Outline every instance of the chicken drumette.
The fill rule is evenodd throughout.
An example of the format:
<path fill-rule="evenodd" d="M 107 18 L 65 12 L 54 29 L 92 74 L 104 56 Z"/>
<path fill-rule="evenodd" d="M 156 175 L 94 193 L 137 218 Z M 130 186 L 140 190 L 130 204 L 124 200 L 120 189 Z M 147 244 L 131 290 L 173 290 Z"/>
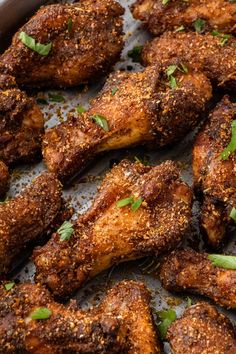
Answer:
<path fill-rule="evenodd" d="M 68 178 L 79 172 L 92 158 L 101 152 L 143 144 L 151 144 L 156 148 L 172 143 L 181 138 L 199 122 L 201 114 L 211 96 L 211 86 L 205 75 L 201 73 L 192 72 L 191 68 L 180 67 L 176 67 L 170 78 L 160 67 L 148 67 L 143 72 L 133 73 L 118 72 L 111 75 L 101 93 L 93 102 L 90 109 L 78 117 L 73 116 L 66 122 L 46 131 L 43 143 L 43 152 L 45 163 L 50 171 L 56 173 L 61 180 L 68 182 Z M 170 81 L 174 87 L 170 87 Z"/>
<path fill-rule="evenodd" d="M 186 1 L 172 0 L 167 1 L 159 0 L 137 0 L 135 4 L 132 7 L 132 11 L 135 18 L 141 20 L 150 32 L 155 35 L 159 35 L 170 30 L 177 30 L 180 26 L 188 30 L 192 30 L 196 29 L 198 32 L 217 30 L 221 32 L 236 34 L 236 5 L 234 1 L 222 0 L 190 0 Z"/>
<path fill-rule="evenodd" d="M 62 241 L 60 235 L 56 232 L 46 245 L 34 251 L 34 260 L 36 267 L 36 280 L 45 284 L 56 294 L 63 296 L 69 294 L 80 287 L 83 283 L 97 274 L 115 264 L 128 260 L 137 259 L 149 255 L 158 255 L 176 246 L 184 236 L 191 219 L 192 190 L 179 178 L 179 171 L 173 162 L 168 161 L 156 167 L 145 166 L 139 163 L 132 163 L 125 160 L 111 170 L 105 178 L 91 208 L 79 218 L 74 228 L 73 236 L 67 241 Z"/>
<path fill-rule="evenodd" d="M 236 339 L 234 327 L 226 316 L 218 312 L 215 307 L 205 302 L 201 302 L 187 309 L 181 318 L 172 323 L 168 331 L 167 339 L 169 340 L 173 354 L 181 354 L 185 353 L 192 354 L 217 354 L 215 353 L 223 354 L 236 353 Z"/>
<path fill-rule="evenodd" d="M 201 223 L 210 244 L 215 247 L 219 246 L 225 234 L 227 225 L 234 220 L 230 216 L 231 212 L 236 205 L 236 154 L 232 145 L 229 150 L 225 150 L 229 144 L 235 131 L 236 103 L 232 103 L 226 95 L 216 107 L 210 115 L 208 120 L 199 133 L 196 139 L 193 150 L 193 168 L 195 187 L 201 193 L 203 198 L 202 215 Z M 234 135 L 233 140 L 236 140 Z M 230 155 L 227 153 L 231 151 Z"/>
<path fill-rule="evenodd" d="M 235 59 L 236 55 L 236 39 L 233 37 L 228 38 L 221 34 L 213 36 L 212 34 L 200 34 L 192 32 L 186 33 L 165 32 L 162 36 L 151 41 L 146 44 L 142 52 L 142 61 L 144 65 L 149 65 L 159 63 L 167 67 L 174 61 L 181 63 L 181 62 L 197 71 L 202 72 L 210 79 L 213 84 L 224 88 L 236 90 L 236 63 Z"/>
<path fill-rule="evenodd" d="M 5 194 L 7 191 L 9 187 L 9 183 L 10 177 L 7 166 L 1 161 L 0 162 L 0 198 L 2 198 Z"/>
<path fill-rule="evenodd" d="M 101 75 L 108 70 L 111 65 L 118 59 L 123 46 L 122 31 L 123 22 L 121 16 L 124 12 L 122 7 L 116 1 L 110 0 L 82 0 L 74 4 L 58 4 L 41 7 L 39 11 L 15 34 L 12 44 L 6 52 L 0 57 L 0 71 L 14 76 L 18 84 L 34 87 L 47 86 L 61 86 L 66 87 L 75 86 L 93 80 L 96 76 Z"/>
<path fill-rule="evenodd" d="M 139 354 L 148 353 L 157 354 L 162 352 L 156 336 L 149 305 L 150 299 L 149 293 L 143 284 L 131 281 L 123 281 L 112 288 L 108 293 L 99 306 L 86 311 L 79 310 L 75 303 L 65 306 L 55 302 L 48 291 L 43 286 L 32 284 L 17 285 L 7 292 L 1 285 L 0 294 L 0 352 L 8 354 L 17 353 L 33 353 L 37 354 L 50 353 L 58 354 L 63 353 L 110 353 Z M 40 320 L 35 319 L 37 311 L 43 308 L 47 316 Z"/>

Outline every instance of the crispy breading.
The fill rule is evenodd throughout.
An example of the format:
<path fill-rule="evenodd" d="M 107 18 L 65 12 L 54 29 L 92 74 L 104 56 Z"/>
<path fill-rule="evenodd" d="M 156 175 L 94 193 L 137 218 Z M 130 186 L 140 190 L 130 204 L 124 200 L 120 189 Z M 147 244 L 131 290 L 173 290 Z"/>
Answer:
<path fill-rule="evenodd" d="M 190 67 L 188 72 L 184 73 L 176 69 L 175 75 L 177 87 L 171 89 L 166 73 L 158 66 L 146 68 L 143 72 L 133 73 L 116 72 L 110 76 L 105 86 L 97 98 L 93 100 L 91 108 L 81 115 L 70 117 L 68 121 L 46 131 L 43 141 L 43 150 L 44 160 L 49 170 L 55 173 L 64 182 L 82 170 L 89 161 L 101 152 L 138 145 L 151 144 L 156 148 L 172 143 L 181 138 L 198 123 L 206 104 L 211 97 L 211 86 L 204 74 L 192 72 Z M 94 121 L 97 115 L 106 121 L 108 126 L 106 130 Z"/>
<path fill-rule="evenodd" d="M 192 193 L 190 187 L 180 180 L 178 167 L 170 161 L 154 167 L 144 165 L 123 160 L 120 164 L 114 167 L 105 178 L 91 208 L 79 218 L 74 228 L 74 233 L 69 241 L 61 241 L 59 233 L 55 233 L 46 245 L 35 249 L 33 258 L 36 266 L 36 280 L 47 285 L 54 293 L 61 296 L 68 295 L 83 285 L 83 283 L 97 274 L 115 264 L 125 261 L 139 258 L 150 255 L 159 255 L 175 247 L 183 238 L 191 220 Z M 136 200 L 141 199 L 142 203 L 136 211 L 132 211 L 130 204 L 119 208 L 116 203 L 131 196 Z"/>
<path fill-rule="evenodd" d="M 216 247 L 220 245 L 224 237 L 227 226 L 233 220 L 229 217 L 232 208 L 236 206 L 236 173 L 235 169 L 236 159 L 236 154 L 234 151 L 226 160 L 222 160 L 221 154 L 230 142 L 232 134 L 231 124 L 236 117 L 236 103 L 232 103 L 226 95 L 218 104 L 210 115 L 208 120 L 199 133 L 196 139 L 193 150 L 193 167 L 194 181 L 196 189 L 202 193 L 203 197 L 202 218 L 201 222 L 203 229 L 207 236 L 208 241 L 212 246 Z"/>
<path fill-rule="evenodd" d="M 236 341 L 235 332 L 233 326 L 227 317 L 223 314 L 218 312 L 215 307 L 205 302 L 201 302 L 192 306 L 186 310 L 181 318 L 172 323 L 168 330 L 167 340 L 169 340 L 171 347 L 171 352 L 174 354 L 181 354 L 185 353 L 192 354 L 217 354 L 215 353 L 224 354 L 236 354 Z"/>
<path fill-rule="evenodd" d="M 86 83 L 105 73 L 118 59 L 123 47 L 122 29 L 123 25 L 123 21 L 121 17 L 124 11 L 122 7 L 115 1 L 111 0 L 82 0 L 74 4 L 56 4 L 41 7 L 37 13 L 17 32 L 13 38 L 13 42 L 9 48 L 0 58 L 0 72 L 4 72 L 12 75 L 16 78 L 17 83 L 32 87 L 52 86 L 57 87 L 70 87 Z M 19 38 L 19 36 L 22 31 L 35 39 L 37 43 L 45 44 L 52 43 L 52 48 L 48 55 L 41 55 L 25 46 Z"/>
<path fill-rule="evenodd" d="M 190 249 L 178 250 L 171 253 L 164 261 L 161 267 L 161 271 L 160 276 L 163 287 L 170 291 L 183 292 L 187 291 L 206 296 L 212 299 L 217 303 L 228 308 L 236 309 L 236 270 L 223 269 L 215 266 L 213 264 L 209 259 L 207 253 L 200 253 Z"/>
<path fill-rule="evenodd" d="M 202 20 L 204 21 L 202 26 L 198 26 L 200 31 L 204 31 L 209 32 L 215 30 L 222 32 L 236 34 L 236 5 L 234 1 L 222 0 L 187 0 L 189 1 L 169 0 L 164 5 L 163 0 L 137 0 L 132 7 L 132 11 L 135 18 L 143 21 L 145 27 L 154 35 L 159 35 L 170 30 L 177 30 L 181 25 L 187 30 L 195 30 L 194 22 L 197 20 Z"/>
<path fill-rule="evenodd" d="M 55 302 L 48 291 L 43 286 L 32 284 L 25 284 L 17 285 L 8 292 L 1 285 L 0 292 L 0 353 L 9 354 L 23 352 L 39 354 L 48 353 L 58 354 L 62 353 L 111 353 L 138 354 L 149 353 L 156 354 L 161 353 L 160 345 L 156 336 L 149 305 L 150 301 L 149 292 L 143 284 L 132 281 L 123 281 L 112 288 L 105 297 L 99 306 L 83 312 L 72 302 L 69 307 Z M 48 319 L 40 320 L 32 320 L 31 315 L 34 310 L 43 307 L 51 311 L 51 315 Z"/>
<path fill-rule="evenodd" d="M 154 39 L 146 44 L 145 45 L 142 52 L 142 61 L 144 65 L 152 65 L 156 63 L 160 63 L 166 67 L 175 61 L 178 64 L 182 63 L 190 67 L 199 72 L 204 72 L 206 76 L 210 79 L 213 84 L 224 88 L 236 90 L 236 40 L 234 37 L 228 38 L 224 38 L 220 33 L 217 37 L 210 34 L 200 34 L 192 32 L 182 33 L 166 32 L 160 37 Z"/>
<path fill-rule="evenodd" d="M 9 185 L 10 177 L 8 169 L 6 165 L 1 161 L 0 162 L 0 198 L 2 198 L 8 190 L 9 189 Z"/>
<path fill-rule="evenodd" d="M 3 204 L 0 204 L 0 273 L 5 273 L 10 270 L 17 255 L 18 256 L 17 261 L 19 264 L 21 251 L 29 244 L 39 242 L 40 238 L 47 233 L 59 216 L 63 207 L 61 192 L 61 184 L 52 173 L 45 172 L 41 175 L 17 197 L 10 200 Z"/>

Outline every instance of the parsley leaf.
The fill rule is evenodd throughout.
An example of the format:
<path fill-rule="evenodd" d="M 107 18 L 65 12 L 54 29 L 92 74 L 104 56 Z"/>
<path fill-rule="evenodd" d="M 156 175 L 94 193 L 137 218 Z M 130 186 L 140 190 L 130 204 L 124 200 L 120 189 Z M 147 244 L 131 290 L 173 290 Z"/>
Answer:
<path fill-rule="evenodd" d="M 57 231 L 60 236 L 60 241 L 68 241 L 70 239 L 74 232 L 74 228 L 73 224 L 67 221 L 65 221 Z"/>
<path fill-rule="evenodd" d="M 46 308 L 45 308 L 41 307 L 43 308 L 38 308 L 33 311 L 30 316 L 32 320 L 36 320 L 47 319 L 51 317 L 52 313 L 52 311 Z"/>
<path fill-rule="evenodd" d="M 86 110 L 83 106 L 79 105 L 78 105 L 76 109 L 79 114 L 81 114 L 85 112 L 86 112 Z"/>
<path fill-rule="evenodd" d="M 200 18 L 198 19 L 193 22 L 193 26 L 194 26 L 196 32 L 200 33 L 204 32 L 205 28 L 206 21 Z"/>
<path fill-rule="evenodd" d="M 51 93 L 48 94 L 49 100 L 51 102 L 64 102 L 65 100 L 65 99 L 62 95 Z"/>
<path fill-rule="evenodd" d="M 220 157 L 223 160 L 227 160 L 231 153 L 233 153 L 236 149 L 236 120 L 233 120 L 231 125 L 232 129 L 232 135 L 230 143 L 228 145 L 221 154 Z"/>
<path fill-rule="evenodd" d="M 140 196 L 136 201 L 132 196 L 121 200 L 116 203 L 117 207 L 120 208 L 121 208 L 130 204 L 131 206 L 131 210 L 134 212 L 138 210 L 142 203 L 142 199 Z"/>
<path fill-rule="evenodd" d="M 118 87 L 114 87 L 112 90 L 112 96 L 114 96 L 117 92 L 119 90 Z"/>
<path fill-rule="evenodd" d="M 9 291 L 15 286 L 15 282 L 11 282 L 4 285 L 4 286 L 7 291 Z"/>
<path fill-rule="evenodd" d="M 220 39 L 220 45 L 223 46 L 228 42 L 228 40 L 232 38 L 233 36 L 229 34 L 224 34 L 219 32 L 215 30 L 213 32 L 212 30 L 212 35 L 215 36 L 219 37 Z"/>
<path fill-rule="evenodd" d="M 159 316 L 160 321 L 159 325 L 157 327 L 160 333 L 162 339 L 165 339 L 167 332 L 168 329 L 172 322 L 176 320 L 177 316 L 176 317 L 176 312 L 172 309 L 170 309 L 165 311 L 165 310 L 157 312 L 158 318 Z"/>
<path fill-rule="evenodd" d="M 162 0 L 162 4 L 165 6 L 167 3 L 168 5 L 169 0 Z"/>
<path fill-rule="evenodd" d="M 235 221 L 236 221 L 236 208 L 233 207 L 230 213 L 230 217 Z"/>
<path fill-rule="evenodd" d="M 108 123 L 105 117 L 101 115 L 97 114 L 90 117 L 90 118 L 99 126 L 108 133 L 109 129 Z"/>
<path fill-rule="evenodd" d="M 142 199 L 140 196 L 135 202 L 134 200 L 132 204 L 131 205 L 131 209 L 134 213 L 137 209 L 138 210 L 142 203 Z"/>
<path fill-rule="evenodd" d="M 37 43 L 34 38 L 28 35 L 24 32 L 22 31 L 19 36 L 19 38 L 25 46 L 31 49 L 39 54 L 43 56 L 47 56 L 50 52 L 52 48 L 52 42 L 49 43 L 45 45 L 46 44 Z"/>
<path fill-rule="evenodd" d="M 187 307 L 193 306 L 192 305 L 192 299 L 188 297 L 187 298 Z"/>
<path fill-rule="evenodd" d="M 138 46 L 134 46 L 132 50 L 128 51 L 128 57 L 132 59 L 133 62 L 140 62 L 141 60 L 141 54 L 143 47 L 142 45 L 136 45 Z"/>
<path fill-rule="evenodd" d="M 176 70 L 178 70 L 184 73 L 188 73 L 188 69 L 185 65 L 181 63 L 179 66 L 174 64 L 169 66 L 168 67 L 166 70 L 166 74 L 169 80 L 170 86 L 172 89 L 176 89 L 178 87 L 177 84 L 175 77 L 172 75 L 174 74 Z"/>
<path fill-rule="evenodd" d="M 71 17 L 68 21 L 68 33 L 71 34 L 72 33 L 73 25 L 73 21 Z"/>
<path fill-rule="evenodd" d="M 183 32 L 185 29 L 185 28 L 182 24 L 180 27 L 176 28 L 175 32 L 174 30 L 175 33 L 179 32 Z"/>
<path fill-rule="evenodd" d="M 231 256 L 215 254 L 211 254 L 207 257 L 212 261 L 213 265 L 219 267 L 219 268 L 236 270 L 236 256 Z"/>

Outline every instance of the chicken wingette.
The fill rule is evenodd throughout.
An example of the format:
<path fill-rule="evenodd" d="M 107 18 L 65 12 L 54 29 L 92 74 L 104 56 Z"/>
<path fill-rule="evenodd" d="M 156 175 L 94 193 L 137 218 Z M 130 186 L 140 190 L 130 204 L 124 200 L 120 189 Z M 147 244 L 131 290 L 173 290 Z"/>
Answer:
<path fill-rule="evenodd" d="M 214 306 L 204 302 L 200 302 L 192 306 L 186 310 L 181 318 L 173 322 L 169 328 L 167 336 L 167 339 L 170 343 L 171 349 L 171 353 L 176 354 L 181 354 L 185 353 L 192 354 L 217 354 L 215 353 L 224 354 L 236 354 L 236 337 L 234 328 L 229 319 L 223 314 L 218 312 Z"/>
<path fill-rule="evenodd" d="M 74 231 L 71 237 L 65 241 L 63 235 L 59 232 L 55 233 L 46 245 L 35 249 L 33 257 L 36 268 L 36 280 L 48 286 L 55 295 L 63 296 L 68 295 L 82 286 L 84 282 L 113 265 L 121 262 L 139 258 L 150 255 L 159 255 L 175 247 L 183 238 L 189 226 L 191 218 L 192 191 L 180 178 L 178 169 L 174 163 L 169 161 L 155 167 L 145 166 L 140 163 L 134 163 L 124 160 L 108 173 L 104 180 L 91 208 L 79 218 L 74 226 Z"/>
<path fill-rule="evenodd" d="M 77 173 L 81 171 L 88 162 L 98 154 L 106 151 L 143 144 L 151 144 L 155 148 L 170 144 L 180 139 L 198 123 L 206 105 L 211 97 L 211 87 L 210 83 L 204 74 L 192 72 L 190 67 L 181 66 L 171 66 L 171 75 L 159 67 L 148 67 L 143 72 L 133 73 L 117 72 L 111 75 L 102 91 L 93 102 L 91 108 L 86 112 L 78 116 L 73 115 L 66 122 L 46 131 L 43 141 L 43 154 L 45 163 L 50 171 L 56 173 L 60 180 L 66 182 Z"/>
<path fill-rule="evenodd" d="M 182 292 L 187 291 L 206 296 L 212 299 L 217 303 L 228 308 L 236 309 L 236 270 L 225 269 L 214 266 L 206 253 L 199 253 L 190 249 L 173 251 L 163 262 L 160 275 L 163 287 L 170 291 Z"/>
<path fill-rule="evenodd" d="M 0 162 L 0 198 L 4 197 L 5 193 L 8 191 L 9 187 L 9 183 L 10 177 L 8 169 L 6 165 L 1 161 Z"/>
<path fill-rule="evenodd" d="M 10 46 L 0 58 L 0 72 L 6 73 L 15 77 L 18 84 L 33 87 L 51 86 L 56 87 L 70 87 L 86 83 L 105 73 L 119 58 L 123 45 L 122 31 L 123 21 L 121 16 L 125 10 L 115 1 L 111 0 L 81 0 L 74 4 L 56 4 L 41 7 L 37 13 L 16 33 Z"/>
<path fill-rule="evenodd" d="M 184 64 L 193 68 L 197 71 L 202 72 L 209 78 L 214 86 L 224 87 L 223 88 L 236 90 L 236 40 L 233 36 L 228 37 L 223 34 L 200 34 L 192 32 L 182 33 L 167 32 L 160 37 L 154 39 L 146 44 L 145 45 L 142 52 L 142 61 L 144 65 L 152 65 L 156 63 L 160 63 L 167 67 L 174 61 Z"/>
<path fill-rule="evenodd" d="M 165 32 L 165 31 L 182 29 L 193 30 L 200 32 L 217 30 L 221 32 L 236 34 L 236 5 L 234 1 L 222 0 L 190 0 L 186 1 L 172 0 L 137 0 L 132 7 L 132 11 L 135 18 L 142 21 L 147 29 L 154 35 L 159 35 Z"/>
<path fill-rule="evenodd" d="M 148 353 L 157 354 L 162 352 L 156 336 L 149 304 L 151 295 L 143 284 L 132 281 L 123 281 L 112 288 L 105 297 L 99 306 L 86 311 L 79 309 L 74 302 L 67 306 L 56 303 L 49 292 L 43 286 L 32 284 L 25 284 L 17 285 L 7 291 L 4 286 L 0 286 L 0 353 L 8 354 L 17 353 L 32 353 L 37 354 L 52 353 L 56 354 L 65 353 L 108 353 L 139 354 Z"/>
<path fill-rule="evenodd" d="M 234 146 L 231 141 L 235 140 L 236 103 L 232 103 L 226 95 L 218 104 L 210 115 L 208 120 L 199 133 L 196 139 L 193 150 L 193 170 L 195 187 L 202 196 L 203 200 L 201 223 L 204 232 L 207 236 L 209 244 L 215 247 L 220 246 L 225 235 L 227 227 L 232 222 L 234 222 L 234 217 L 229 216 L 236 206 L 236 155 Z"/>

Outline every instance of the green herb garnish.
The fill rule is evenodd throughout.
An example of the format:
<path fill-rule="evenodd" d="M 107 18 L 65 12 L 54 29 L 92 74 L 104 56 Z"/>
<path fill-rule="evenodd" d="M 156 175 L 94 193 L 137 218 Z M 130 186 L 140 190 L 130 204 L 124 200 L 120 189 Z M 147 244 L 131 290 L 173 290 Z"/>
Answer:
<path fill-rule="evenodd" d="M 4 286 L 7 291 L 9 291 L 15 286 L 15 282 L 11 282 L 4 285 Z"/>
<path fill-rule="evenodd" d="M 157 314 L 161 322 L 157 325 L 157 327 L 161 336 L 162 340 L 166 338 L 167 331 L 172 322 L 176 320 L 177 316 L 176 317 L 176 312 L 172 309 L 168 309 L 170 310 L 163 311 L 165 310 L 157 312 Z"/>
<path fill-rule="evenodd" d="M 68 21 L 68 33 L 71 34 L 72 33 L 73 25 L 73 21 L 71 17 Z"/>
<path fill-rule="evenodd" d="M 233 36 L 229 34 L 224 34 L 219 32 L 215 30 L 213 32 L 212 30 L 212 35 L 220 38 L 220 45 L 223 46 L 228 42 L 228 40 L 232 38 Z"/>
<path fill-rule="evenodd" d="M 182 25 L 179 27 L 174 31 L 175 33 L 184 31 L 185 29 L 186 28 Z"/>
<path fill-rule="evenodd" d="M 204 32 L 206 21 L 200 18 L 196 20 L 193 23 L 194 29 L 195 27 L 196 32 L 200 33 Z"/>
<path fill-rule="evenodd" d="M 61 102 L 64 102 L 65 100 L 65 99 L 62 95 L 50 93 L 48 95 L 50 103 L 51 102 L 59 102 L 57 103 Z"/>
<path fill-rule="evenodd" d="M 231 125 L 232 129 L 232 135 L 230 143 L 228 145 L 221 154 L 220 157 L 223 160 L 227 160 L 231 153 L 233 153 L 236 149 L 236 120 L 233 120 Z"/>
<path fill-rule="evenodd" d="M 128 51 L 128 57 L 133 59 L 131 60 L 134 62 L 140 62 L 141 58 L 141 54 L 143 47 L 142 45 L 137 45 L 139 46 L 135 46 L 132 50 Z"/>
<path fill-rule="evenodd" d="M 73 224 L 67 221 L 65 221 L 57 231 L 60 236 L 60 241 L 66 241 L 70 240 L 70 239 L 74 232 L 74 228 Z"/>
<path fill-rule="evenodd" d="M 24 32 L 21 32 L 19 36 L 19 38 L 25 46 L 31 49 L 39 54 L 43 56 L 47 56 L 50 52 L 52 48 L 52 42 L 49 43 L 45 45 L 46 44 L 37 43 L 34 38 L 28 35 Z"/>
<path fill-rule="evenodd" d="M 32 312 L 30 316 L 32 320 L 38 320 L 47 319 L 51 317 L 52 313 L 52 311 L 46 308 L 38 308 L 36 309 Z"/>
<path fill-rule="evenodd" d="M 134 212 L 138 210 L 142 203 L 142 199 L 140 196 L 138 199 L 134 200 L 134 199 L 132 196 L 121 200 L 116 203 L 117 207 L 120 208 L 125 207 L 123 206 L 131 205 L 131 210 Z"/>
<path fill-rule="evenodd" d="M 119 90 L 118 87 L 114 87 L 112 90 L 112 96 L 114 96 L 117 92 Z"/>
<path fill-rule="evenodd" d="M 188 73 L 188 69 L 185 65 L 181 63 L 180 65 L 176 65 L 174 64 L 169 66 L 166 70 L 166 74 L 169 80 L 170 87 L 173 89 L 176 89 L 178 87 L 177 84 L 175 77 L 172 75 L 174 74 L 176 70 L 180 71 L 184 73 Z"/>
<path fill-rule="evenodd" d="M 140 157 L 139 156 L 135 156 L 134 158 L 136 162 L 138 162 L 144 165 L 149 165 L 150 161 L 149 162 L 149 158 L 148 156 L 144 156 Z"/>
<path fill-rule="evenodd" d="M 48 103 L 46 99 L 41 98 L 37 98 L 36 101 L 39 105 L 40 104 L 47 105 Z"/>
<path fill-rule="evenodd" d="M 131 209 L 134 213 L 137 209 L 138 210 L 142 203 L 142 199 L 140 196 L 135 202 L 134 200 L 132 204 L 131 205 Z"/>
<path fill-rule="evenodd" d="M 109 129 L 108 123 L 105 117 L 101 115 L 97 114 L 90 117 L 90 118 L 99 126 L 108 133 Z"/>
<path fill-rule="evenodd" d="M 86 112 L 86 110 L 83 106 L 79 105 L 78 105 L 76 109 L 79 114 L 81 114 L 85 112 Z"/>
<path fill-rule="evenodd" d="M 162 0 L 162 4 L 165 6 L 169 1 L 170 0 Z"/>
<path fill-rule="evenodd" d="M 192 305 L 192 299 L 188 297 L 187 298 L 187 307 L 193 306 Z"/>
<path fill-rule="evenodd" d="M 218 267 L 221 268 L 227 269 L 236 270 L 236 256 L 231 256 L 215 254 L 211 254 L 207 257 L 212 261 L 213 265 Z"/>
<path fill-rule="evenodd" d="M 233 207 L 230 213 L 230 217 L 235 221 L 236 221 L 236 208 Z"/>

